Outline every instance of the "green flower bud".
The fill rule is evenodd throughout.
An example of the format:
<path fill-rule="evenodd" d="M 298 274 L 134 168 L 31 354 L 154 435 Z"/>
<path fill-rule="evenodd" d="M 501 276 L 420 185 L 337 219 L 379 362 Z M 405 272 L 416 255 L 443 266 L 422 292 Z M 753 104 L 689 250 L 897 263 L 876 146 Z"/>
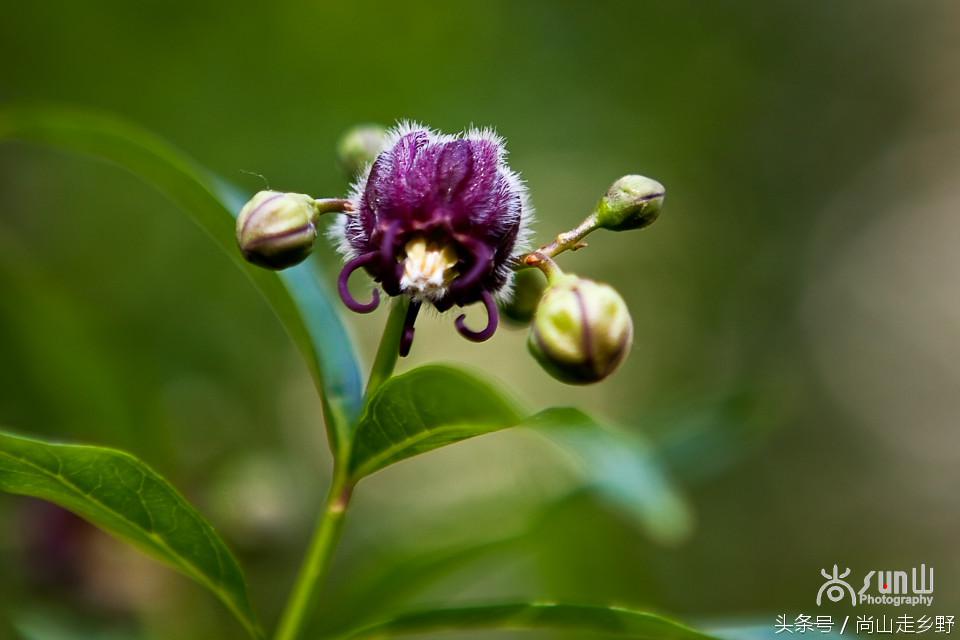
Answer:
<path fill-rule="evenodd" d="M 278 270 L 294 265 L 304 260 L 311 252 L 318 233 L 315 222 L 318 216 L 316 201 L 308 195 L 270 191 L 260 191 L 243 208 L 237 218 L 236 230 L 237 242 L 246 260 L 263 267 Z"/>
<path fill-rule="evenodd" d="M 617 291 L 608 285 L 571 275 L 559 275 L 546 291 L 537 309 L 528 339 L 528 348 L 544 369 L 558 380 L 570 384 L 588 384 L 600 381 L 610 375 L 624 359 L 632 344 L 633 328 L 631 317 L 624 301 Z"/>
<path fill-rule="evenodd" d="M 518 324 L 528 324 L 532 319 L 546 287 L 546 280 L 542 272 L 536 269 L 523 269 L 516 273 L 512 298 L 500 306 L 506 318 Z"/>
<path fill-rule="evenodd" d="M 387 130 L 380 125 L 367 124 L 356 126 L 350 129 L 341 137 L 337 148 L 338 160 L 344 172 L 352 178 L 364 170 L 365 166 L 373 161 L 384 148 L 387 138 Z"/>
<path fill-rule="evenodd" d="M 658 218 L 664 200 L 665 188 L 658 181 L 639 175 L 627 175 L 614 182 L 599 203 L 596 212 L 597 227 L 615 231 L 623 231 L 642 228 L 651 224 Z"/>

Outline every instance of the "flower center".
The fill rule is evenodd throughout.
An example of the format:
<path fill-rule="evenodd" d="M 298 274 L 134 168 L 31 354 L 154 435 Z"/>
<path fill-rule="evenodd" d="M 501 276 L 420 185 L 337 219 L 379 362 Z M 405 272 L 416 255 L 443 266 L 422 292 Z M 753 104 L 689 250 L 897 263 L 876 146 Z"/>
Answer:
<path fill-rule="evenodd" d="M 458 261 L 458 256 L 452 247 L 429 243 L 422 237 L 411 239 L 405 246 L 404 270 L 400 283 L 401 289 L 416 299 L 427 299 L 436 300 L 441 298 L 446 294 L 447 288 L 456 275 L 454 268 Z"/>

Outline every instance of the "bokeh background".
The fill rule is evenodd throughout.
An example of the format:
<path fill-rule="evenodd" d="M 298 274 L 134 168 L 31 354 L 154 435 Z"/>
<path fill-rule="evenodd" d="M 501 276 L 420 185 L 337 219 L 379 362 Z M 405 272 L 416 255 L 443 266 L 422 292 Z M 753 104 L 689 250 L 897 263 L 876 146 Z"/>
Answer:
<path fill-rule="evenodd" d="M 473 124 L 494 126 L 508 139 L 512 163 L 530 184 L 541 240 L 576 223 L 618 175 L 637 172 L 661 179 L 669 191 L 662 220 L 643 232 L 593 237 L 590 248 L 562 261 L 570 270 L 615 284 L 629 302 L 637 329 L 633 353 L 617 376 L 597 387 L 569 388 L 547 378 L 526 354 L 524 330 L 501 330 L 489 344 L 475 345 L 456 337 L 449 317 L 424 319 L 408 367 L 438 359 L 473 364 L 507 383 L 533 407 L 575 403 L 638 434 L 686 500 L 690 525 L 660 536 L 572 487 L 564 461 L 534 434 L 501 432 L 384 470 L 361 487 L 329 585 L 342 596 L 328 601 L 316 626 L 362 617 L 381 599 L 385 606 L 543 598 L 643 606 L 696 623 L 772 630 L 776 613 L 815 613 L 821 568 L 838 563 L 862 572 L 927 564 L 937 569 L 934 614 L 959 613 L 960 447 L 960 220 L 960 6 L 948 1 L 767 2 L 253 2 L 91 1 L 7 4 L 0 25 L 0 103 L 62 103 L 112 112 L 155 131 L 225 178 L 250 191 L 270 187 L 333 196 L 346 191 L 333 154 L 338 136 L 352 124 L 412 118 L 449 131 Z M 114 167 L 38 147 L 0 146 L 0 423 L 17 431 L 129 448 L 174 481 L 213 521 L 242 557 L 266 621 L 277 616 L 328 480 L 329 458 L 308 373 L 267 306 L 228 258 L 161 195 Z M 0 496 L 0 637 L 198 639 L 236 638 L 239 630 L 200 588 L 41 503 Z M 373 352 L 384 309 L 370 317 L 348 317 L 364 358 Z M 316 259 L 335 269 L 334 251 L 323 249 Z M 363 584 L 380 586 L 357 602 Z"/>

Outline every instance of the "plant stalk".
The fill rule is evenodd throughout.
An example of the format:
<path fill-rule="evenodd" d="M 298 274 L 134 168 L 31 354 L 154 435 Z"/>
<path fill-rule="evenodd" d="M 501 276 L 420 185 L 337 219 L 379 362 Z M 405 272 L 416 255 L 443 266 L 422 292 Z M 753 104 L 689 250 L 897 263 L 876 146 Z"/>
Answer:
<path fill-rule="evenodd" d="M 369 377 L 365 393 L 364 407 L 380 385 L 392 375 L 399 355 L 399 348 L 404 326 L 405 319 L 410 300 L 405 296 L 397 296 L 393 303 L 383 332 Z"/>
<path fill-rule="evenodd" d="M 354 482 L 349 473 L 350 442 L 342 442 L 335 452 L 333 479 L 324 510 L 320 514 L 308 551 L 274 638 L 276 640 L 298 640 L 318 599 L 334 551 L 339 541 L 347 509 L 353 492 Z M 392 375 L 399 355 L 399 346 L 410 301 L 404 295 L 394 301 L 372 366 L 365 393 L 364 406 L 378 387 Z"/>
<path fill-rule="evenodd" d="M 353 486 L 348 480 L 346 474 L 335 468 L 333 480 L 324 510 L 321 513 L 312 538 L 308 552 L 274 638 L 278 640 L 298 640 L 317 600 L 334 551 L 340 538 L 347 508 L 350 502 Z"/>
<path fill-rule="evenodd" d="M 598 224 L 598 215 L 596 210 L 588 216 L 575 228 L 557 235 L 553 241 L 525 255 L 519 257 L 517 261 L 519 267 L 530 266 L 537 266 L 545 260 L 551 259 L 568 250 L 575 251 L 586 246 L 583 240 L 586 236 L 596 229 Z"/>

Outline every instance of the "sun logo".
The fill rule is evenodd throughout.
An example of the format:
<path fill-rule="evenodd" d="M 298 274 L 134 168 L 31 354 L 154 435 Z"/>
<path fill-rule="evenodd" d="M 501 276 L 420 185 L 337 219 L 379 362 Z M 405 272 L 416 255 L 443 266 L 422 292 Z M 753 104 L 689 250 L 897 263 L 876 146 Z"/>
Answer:
<path fill-rule="evenodd" d="M 828 600 L 835 603 L 845 599 L 848 594 L 851 599 L 851 604 L 856 606 L 856 598 L 855 593 L 851 585 L 844 580 L 850 573 L 850 569 L 846 568 L 843 574 L 839 573 L 838 565 L 834 564 L 832 575 L 827 573 L 826 569 L 821 569 L 821 575 L 828 580 L 819 589 L 816 600 L 817 606 L 821 605 L 823 595 L 825 594 Z"/>

